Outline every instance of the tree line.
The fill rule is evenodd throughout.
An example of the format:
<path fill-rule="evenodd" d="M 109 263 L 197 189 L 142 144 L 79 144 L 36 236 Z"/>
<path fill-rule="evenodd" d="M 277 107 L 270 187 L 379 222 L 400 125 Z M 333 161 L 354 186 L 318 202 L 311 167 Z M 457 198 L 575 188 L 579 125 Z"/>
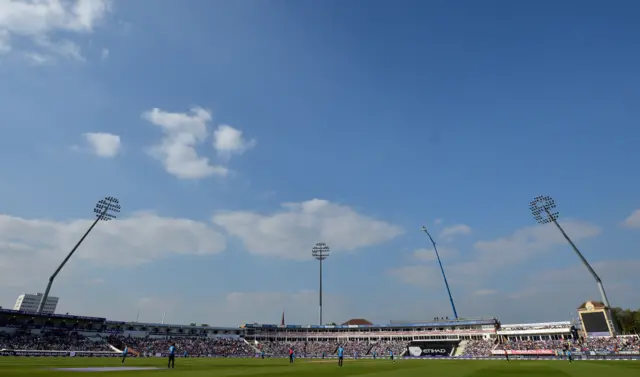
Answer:
<path fill-rule="evenodd" d="M 619 329 L 622 334 L 637 334 L 640 330 L 640 309 L 636 310 L 630 309 L 624 309 L 617 307 L 611 309 L 614 320 L 618 326 Z"/>

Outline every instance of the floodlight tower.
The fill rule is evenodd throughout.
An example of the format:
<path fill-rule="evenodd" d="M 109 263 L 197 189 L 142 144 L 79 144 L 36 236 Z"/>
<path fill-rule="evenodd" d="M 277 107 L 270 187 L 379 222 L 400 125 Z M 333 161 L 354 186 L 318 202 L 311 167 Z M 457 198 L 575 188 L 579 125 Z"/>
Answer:
<path fill-rule="evenodd" d="M 104 221 L 108 221 L 116 218 L 117 213 L 119 213 L 121 209 L 118 198 L 112 197 L 105 197 L 105 198 L 97 202 L 94 212 L 96 217 L 96 219 L 62 262 L 49 279 L 45 292 L 38 307 L 37 312 L 38 313 L 42 312 L 50 291 L 52 285 L 57 275 L 89 234 L 100 220 Z"/>
<path fill-rule="evenodd" d="M 537 196 L 534 200 L 530 202 L 530 209 L 534 217 L 538 223 L 543 224 L 553 223 L 558 229 L 570 245 L 597 283 L 603 303 L 607 308 L 611 308 L 604 288 L 604 287 L 600 278 L 588 262 L 557 221 L 559 215 L 558 211 L 552 212 L 556 207 L 555 201 L 549 196 Z"/>
<path fill-rule="evenodd" d="M 454 302 L 446 276 L 435 242 L 425 226 L 422 226 L 421 230 L 428 236 L 433 246 L 439 265 L 447 291 L 450 301 L 454 316 L 455 319 L 458 319 L 457 311 Z"/>
<path fill-rule="evenodd" d="M 312 249 L 312 256 L 319 261 L 319 325 L 323 325 L 323 304 L 322 300 L 323 296 L 323 277 L 322 270 L 323 260 L 327 259 L 330 254 L 330 250 L 329 246 L 325 243 L 320 242 L 316 243 Z"/>

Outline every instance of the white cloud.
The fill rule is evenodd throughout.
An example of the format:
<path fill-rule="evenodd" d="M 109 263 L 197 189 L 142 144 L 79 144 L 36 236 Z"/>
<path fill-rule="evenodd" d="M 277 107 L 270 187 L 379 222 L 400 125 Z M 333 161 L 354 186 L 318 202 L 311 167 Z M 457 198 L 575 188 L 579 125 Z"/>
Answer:
<path fill-rule="evenodd" d="M 433 249 L 422 248 L 414 250 L 411 254 L 414 261 L 423 262 L 427 264 L 414 264 L 390 269 L 386 271 L 386 275 L 392 277 L 405 284 L 426 288 L 440 288 L 442 281 L 442 275 L 438 265 L 436 255 Z M 458 254 L 458 250 L 448 247 L 438 247 L 438 251 L 440 255 L 444 268 L 448 275 L 452 273 L 452 264 L 446 262 L 452 258 L 455 258 Z"/>
<path fill-rule="evenodd" d="M 28 52 L 24 54 L 25 57 L 31 64 L 36 65 L 44 65 L 49 63 L 53 61 L 53 57 L 52 57 L 48 55 L 35 52 Z"/>
<path fill-rule="evenodd" d="M 78 60 L 82 60 L 80 49 L 75 42 L 64 40 L 60 42 L 52 42 L 49 37 L 58 32 L 64 32 L 68 34 L 74 34 L 91 33 L 111 9 L 111 0 L 78 0 L 74 1 L 46 0 L 30 1 L 24 0 L 0 1 L 0 51 L 7 52 L 11 50 L 11 40 L 15 38 L 26 38 L 33 41 L 35 45 L 47 50 L 55 52 L 60 55 Z"/>
<path fill-rule="evenodd" d="M 142 114 L 142 118 L 161 128 L 164 134 L 162 142 L 152 148 L 151 153 L 153 157 L 161 161 L 168 173 L 182 179 L 198 179 L 213 175 L 225 176 L 229 173 L 226 167 L 212 164 L 208 158 L 199 156 L 195 148 L 208 137 L 208 124 L 212 118 L 210 112 L 199 107 L 194 107 L 187 113 L 171 113 L 155 108 Z"/>
<path fill-rule="evenodd" d="M 110 158 L 114 157 L 118 154 L 121 149 L 121 141 L 120 136 L 108 133 L 88 133 L 82 134 L 91 148 L 94 154 L 100 157 Z"/>
<path fill-rule="evenodd" d="M 234 292 L 219 295 L 213 294 L 203 301 L 199 292 L 194 295 L 164 296 L 149 295 L 144 297 L 126 292 L 106 300 L 96 300 L 95 305 L 88 307 L 79 300 L 74 300 L 71 295 L 61 296 L 63 308 L 75 314 L 104 316 L 114 320 L 134 320 L 139 312 L 141 322 L 146 321 L 160 323 L 165 312 L 166 314 L 165 323 L 181 324 L 198 323 L 207 323 L 213 326 L 226 326 L 237 327 L 245 323 L 279 324 L 284 309 L 286 324 L 316 324 L 318 320 L 318 292 L 314 290 L 301 290 L 292 292 L 266 291 Z M 325 291 L 323 298 L 324 304 L 323 318 L 325 323 L 336 322 L 343 322 L 355 315 L 361 317 L 363 313 L 361 307 L 354 304 L 346 297 Z M 83 295 L 104 287 L 95 285 L 87 287 L 76 293 Z M 15 300 L 13 295 L 8 297 Z"/>
<path fill-rule="evenodd" d="M 431 262 L 437 260 L 435 252 L 433 249 L 422 248 L 413 251 L 412 256 L 417 260 L 425 262 Z M 448 247 L 438 247 L 438 252 L 441 259 L 450 258 L 454 257 L 458 255 L 458 251 L 456 249 Z"/>
<path fill-rule="evenodd" d="M 204 255 L 218 253 L 224 250 L 226 246 L 225 237 L 213 229 L 209 224 L 182 218 L 163 217 L 147 212 L 139 212 L 125 218 L 98 224 L 74 256 L 74 263 L 81 261 L 95 265 L 138 265 L 177 254 Z M 47 276 L 52 272 L 52 267 L 57 265 L 71 249 L 91 224 L 92 220 L 57 221 L 42 219 L 26 219 L 14 216 L 0 214 L 0 285 L 4 284 L 18 286 L 28 283 L 35 276 Z"/>
<path fill-rule="evenodd" d="M 531 281 L 538 280 L 538 285 L 543 286 L 548 289 L 552 289 L 558 285 L 577 284 L 583 284 L 592 285 L 595 289 L 596 283 L 592 276 L 585 266 L 578 262 L 568 267 L 562 268 L 555 268 L 542 271 L 530 276 Z M 640 260 L 636 259 L 629 260 L 607 260 L 590 263 L 592 267 L 596 272 L 604 283 L 605 287 L 611 287 L 611 284 L 619 285 L 638 278 L 637 271 L 640 270 Z M 527 292 L 534 287 L 530 284 L 525 284 Z M 597 287 L 593 293 L 599 294 Z"/>
<path fill-rule="evenodd" d="M 275 292 L 271 291 L 257 292 L 235 292 L 228 294 L 224 300 L 215 304 L 209 308 L 209 312 L 215 311 L 220 323 L 235 325 L 254 322 L 279 325 L 283 309 L 285 313 L 285 324 L 318 324 L 318 290 L 302 290 L 294 292 Z M 434 302 L 430 300 L 416 300 L 411 296 L 407 297 L 400 292 L 395 292 L 385 296 L 385 305 L 380 305 L 380 292 L 361 292 L 355 296 L 325 291 L 323 297 L 323 323 L 329 323 L 334 322 L 340 324 L 352 318 L 363 318 L 379 324 L 388 323 L 389 319 L 401 320 L 423 320 L 428 318 L 429 314 L 438 315 L 448 315 L 448 301 Z"/>
<path fill-rule="evenodd" d="M 35 43 L 44 50 L 48 51 L 52 53 L 68 59 L 79 61 L 85 61 L 85 59 L 82 55 L 80 46 L 79 46 L 74 42 L 67 40 L 63 40 L 56 42 L 51 41 L 48 37 L 39 37 L 35 39 Z"/>
<path fill-rule="evenodd" d="M 285 323 L 292 324 L 300 324 L 317 323 L 318 317 L 318 292 L 313 290 L 302 290 L 297 292 L 232 292 L 227 295 L 223 307 L 223 312 L 227 312 L 228 317 L 234 316 L 237 324 L 254 322 L 272 324 L 279 324 L 283 309 L 285 313 Z M 328 323 L 342 321 L 346 321 L 345 314 L 346 299 L 332 294 L 325 293 L 323 299 L 324 303 L 323 322 Z"/>
<path fill-rule="evenodd" d="M 468 271 L 445 267 L 458 312 L 462 316 L 499 316 L 503 323 L 512 322 L 535 322 L 569 320 L 580 304 L 587 300 L 600 300 L 599 290 L 589 273 L 583 265 L 579 263 L 566 268 L 547 270 L 523 270 L 514 281 L 508 270 L 500 270 L 508 276 L 496 275 L 494 270 L 489 272 L 490 277 L 497 277 L 496 281 L 486 281 L 480 268 L 476 269 L 477 273 L 469 275 Z M 603 279 L 612 306 L 635 307 L 640 299 L 640 294 L 636 288 L 639 283 L 637 272 L 640 267 L 640 260 L 613 260 L 593 263 L 593 267 Z M 422 288 L 424 293 L 419 294 L 429 298 L 430 305 L 436 305 L 445 310 L 448 299 L 440 273 L 435 265 L 416 265 L 389 270 L 387 274 L 401 282 Z M 428 311 L 434 315 L 439 314 L 432 310 Z"/>
<path fill-rule="evenodd" d="M 556 247 L 570 247 L 558 230 L 551 224 L 520 228 L 509 236 L 489 241 L 479 241 L 474 244 L 474 252 L 466 256 L 465 262 L 451 264 L 445 262 L 445 268 L 448 278 L 456 284 L 474 288 L 486 278 L 494 276 L 496 272 L 525 262 L 534 257 L 543 258 L 545 253 L 552 251 Z M 427 286 L 435 281 L 439 275 L 435 265 L 412 265 L 402 267 L 392 268 L 386 272 L 404 283 L 419 286 Z M 601 231 L 598 226 L 583 222 L 569 220 L 561 223 L 565 230 L 575 242 L 598 235 Z M 418 251 L 419 255 L 430 258 L 428 252 Z"/>
<path fill-rule="evenodd" d="M 11 33 L 30 36 L 45 35 L 53 31 L 62 30 L 73 32 L 91 32 L 99 21 L 110 11 L 111 0 L 78 0 L 74 1 L 46 0 L 33 1 L 21 0 L 2 1 L 0 8 L 0 27 Z"/>
<path fill-rule="evenodd" d="M 348 251 L 389 241 L 404 232 L 400 227 L 360 214 L 349 207 L 332 203 L 326 200 L 314 199 L 299 203 L 285 203 L 282 210 L 268 215 L 248 211 L 222 212 L 216 213 L 213 218 L 214 223 L 224 228 L 228 233 L 241 239 L 249 252 L 258 255 L 266 255 L 299 260 L 309 259 L 312 246 L 317 242 L 326 242 L 335 251 Z"/>
<path fill-rule="evenodd" d="M 480 289 L 473 292 L 474 295 L 479 296 L 484 296 L 493 295 L 497 293 L 497 291 L 496 290 L 488 289 Z"/>
<path fill-rule="evenodd" d="M 440 288 L 439 282 L 442 282 L 442 276 L 439 268 L 432 264 L 426 265 L 417 265 L 413 265 L 390 269 L 386 271 L 387 275 L 392 277 L 404 284 L 422 287 L 426 289 L 430 289 L 434 287 Z"/>
<path fill-rule="evenodd" d="M 435 225 L 438 225 L 442 224 L 443 220 L 439 218 L 437 219 L 435 219 L 434 222 Z"/>
<path fill-rule="evenodd" d="M 191 311 L 194 303 L 188 304 L 181 296 L 155 295 L 140 297 L 137 289 L 124 290 L 116 295 L 109 294 L 109 290 L 100 285 L 90 285 L 86 287 L 76 288 L 71 290 L 65 289 L 68 294 L 62 294 L 59 306 L 59 311 L 67 311 L 71 314 L 104 317 L 112 320 L 160 323 L 164 319 L 166 324 L 189 324 L 193 319 Z M 78 300 L 71 293 L 83 296 L 91 296 L 96 290 L 108 295 L 108 299 L 88 300 Z M 199 318 L 211 318 L 206 315 Z M 91 302 L 90 306 L 87 301 Z"/>
<path fill-rule="evenodd" d="M 557 228 L 552 224 L 523 227 L 509 236 L 500 238 L 490 241 L 478 241 L 474 246 L 478 253 L 477 263 L 481 263 L 483 267 L 488 266 L 493 266 L 497 267 L 522 262 L 540 253 L 550 251 L 553 247 L 560 246 L 570 247 Z M 600 234 L 601 230 L 597 225 L 573 220 L 568 220 L 559 223 L 575 243 L 588 238 L 594 237 Z"/>
<path fill-rule="evenodd" d="M 60 295 L 62 299 L 61 310 L 77 314 L 98 315 L 117 320 L 134 320 L 139 309 L 141 321 L 161 322 L 163 312 L 167 313 L 166 323 L 207 323 L 211 325 L 236 326 L 247 322 L 278 324 L 284 309 L 287 324 L 316 324 L 318 316 L 318 291 L 309 289 L 287 292 L 267 290 L 259 291 L 232 291 L 228 294 L 212 295 L 205 300 L 200 300 L 200 292 L 186 292 L 178 296 L 154 296 L 150 294 L 139 294 L 137 290 L 123 291 L 117 295 L 108 295 L 109 285 L 83 285 L 60 282 L 59 289 L 67 287 Z M 536 270 L 523 274 L 515 281 L 500 281 L 491 287 L 477 283 L 473 286 L 451 287 L 459 315 L 464 317 L 499 316 L 503 323 L 515 323 L 568 320 L 579 304 L 589 299 L 599 299 L 598 289 L 582 265 L 577 264 L 568 268 L 544 272 Z M 385 306 L 379 306 L 380 292 L 361 292 L 355 296 L 324 290 L 324 321 L 341 323 L 351 318 L 365 318 L 377 323 L 388 323 L 388 319 L 420 321 L 438 316 L 451 316 L 451 309 L 440 273 L 435 266 L 432 270 L 424 270 L 433 277 L 425 276 L 427 291 L 418 294 L 424 300 L 415 300 L 416 292 L 393 289 L 393 294 L 385 295 Z M 637 288 L 638 280 L 636 271 L 640 268 L 640 260 L 598 262 L 593 265 L 600 272 L 613 306 L 634 307 L 640 298 Z M 86 299 L 102 289 L 109 299 Z M 12 304 L 17 293 L 6 294 L 5 302 Z M 0 284 L 0 296 L 3 288 Z"/>
<path fill-rule="evenodd" d="M 10 36 L 8 31 L 0 29 L 0 54 L 4 54 L 9 52 L 13 49 L 12 48 L 10 44 Z"/>
<path fill-rule="evenodd" d="M 459 225 L 448 226 L 450 227 L 445 227 L 440 233 L 440 237 L 449 240 L 453 238 L 455 236 L 462 235 L 466 235 L 470 233 L 471 233 L 471 229 L 472 228 L 467 225 L 463 224 L 457 224 Z"/>
<path fill-rule="evenodd" d="M 232 154 L 241 154 L 252 148 L 256 145 L 256 140 L 252 139 L 248 140 L 243 136 L 243 132 L 228 125 L 220 125 L 214 132 L 214 138 L 213 143 L 214 147 L 220 156 L 228 160 Z"/>
<path fill-rule="evenodd" d="M 640 209 L 633 211 L 624 221 L 623 220 L 622 226 L 632 229 L 640 229 Z"/>
<path fill-rule="evenodd" d="M 546 301 L 566 307 L 568 301 L 570 304 L 569 309 L 575 312 L 575 308 L 584 301 L 591 300 L 601 301 L 600 293 L 594 280 L 583 264 L 579 263 L 568 267 L 536 272 L 524 277 L 523 282 L 517 286 L 524 287 L 509 295 L 508 299 L 519 300 L 517 306 L 529 304 L 533 306 L 540 302 Z M 640 260 L 611 260 L 592 263 L 593 268 L 602 280 L 612 306 L 631 307 L 636 307 L 640 294 L 636 288 L 639 283 L 637 272 L 640 268 Z M 559 291 L 558 287 L 563 287 Z"/>
<path fill-rule="evenodd" d="M 106 60 L 109 56 L 110 54 L 110 50 L 106 48 L 103 48 L 101 54 L 101 58 L 102 60 Z"/>

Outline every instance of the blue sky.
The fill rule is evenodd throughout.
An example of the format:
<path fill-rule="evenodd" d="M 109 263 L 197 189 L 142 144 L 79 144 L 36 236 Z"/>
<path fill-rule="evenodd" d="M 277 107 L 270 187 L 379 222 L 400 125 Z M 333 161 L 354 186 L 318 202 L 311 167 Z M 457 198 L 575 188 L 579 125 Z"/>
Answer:
<path fill-rule="evenodd" d="M 159 321 L 165 311 L 169 321 L 235 325 L 245 321 L 278 322 L 283 309 L 289 322 L 317 322 L 317 264 L 309 255 L 314 242 L 327 242 L 334 252 L 325 265 L 325 320 L 338 322 L 359 316 L 378 322 L 452 315 L 442 281 L 421 224 L 427 225 L 439 243 L 460 316 L 499 316 L 507 322 L 566 320 L 584 300 L 599 298 L 595 284 L 553 226 L 536 227 L 527 203 L 540 193 L 555 197 L 568 232 L 602 276 L 613 306 L 637 307 L 640 228 L 640 184 L 632 170 L 639 163 L 636 103 L 640 101 L 637 4 L 626 0 L 606 7 L 601 2 L 415 1 L 188 1 L 49 1 L 0 3 L 0 169 L 5 183 L 0 188 L 0 305 L 10 307 L 20 292 L 43 291 L 48 276 L 87 226 L 95 201 L 106 195 L 117 195 L 124 208 L 120 221 L 100 225 L 57 279 L 52 293 L 61 297 L 59 310 L 129 320 Z"/>

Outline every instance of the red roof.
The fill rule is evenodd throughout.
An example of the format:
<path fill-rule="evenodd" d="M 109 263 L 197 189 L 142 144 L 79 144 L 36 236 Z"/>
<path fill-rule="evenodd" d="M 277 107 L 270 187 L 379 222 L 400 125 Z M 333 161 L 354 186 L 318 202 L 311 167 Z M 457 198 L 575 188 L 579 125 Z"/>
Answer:
<path fill-rule="evenodd" d="M 588 308 L 586 307 L 590 304 L 592 305 L 594 309 L 602 309 L 607 307 L 601 302 L 597 301 L 586 301 L 588 302 L 584 302 L 578 309 L 579 310 L 584 310 Z"/>
<path fill-rule="evenodd" d="M 372 325 L 372 323 L 365 319 L 352 319 L 342 324 L 343 325 Z"/>

